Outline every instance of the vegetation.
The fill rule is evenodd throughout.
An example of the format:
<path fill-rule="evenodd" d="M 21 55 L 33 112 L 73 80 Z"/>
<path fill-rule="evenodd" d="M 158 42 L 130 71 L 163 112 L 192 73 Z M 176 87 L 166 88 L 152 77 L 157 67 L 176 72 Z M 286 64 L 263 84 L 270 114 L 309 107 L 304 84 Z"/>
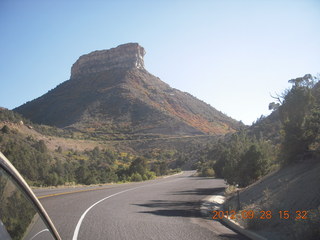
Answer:
<path fill-rule="evenodd" d="M 147 159 L 143 157 L 135 156 L 126 153 L 114 151 L 107 149 L 100 149 L 97 147 L 91 150 L 81 152 L 72 150 L 64 151 L 59 147 L 53 152 L 48 150 L 47 146 L 43 140 L 37 140 L 32 137 L 23 135 L 16 130 L 12 129 L 5 124 L 0 131 L 0 151 L 4 153 L 7 157 L 31 185 L 44 186 L 68 184 L 96 184 L 113 182 L 138 181 L 146 180 L 170 173 L 168 165 L 169 162 L 165 160 L 157 160 L 157 158 L 151 155 Z"/>
<path fill-rule="evenodd" d="M 9 110 L 1 109 L 0 114 L 0 120 L 4 123 L 0 133 L 0 149 L 13 163 L 32 185 L 52 185 L 78 183 L 83 184 L 91 184 L 124 181 L 138 181 L 150 179 L 173 172 L 169 168 L 197 168 L 200 176 L 210 177 L 214 176 L 224 178 L 230 184 L 244 187 L 254 182 L 282 164 L 289 164 L 308 157 L 319 150 L 320 114 L 320 87 L 317 83 L 318 79 L 309 75 L 291 80 L 292 88 L 287 90 L 282 94 L 276 96 L 277 102 L 269 104 L 269 108 L 274 110 L 270 116 L 266 117 L 262 116 L 249 128 L 243 128 L 236 133 L 227 135 L 219 140 L 198 137 L 190 138 L 182 138 L 177 141 L 165 136 L 150 134 L 130 135 L 114 133 L 107 135 L 94 129 L 81 132 L 34 124 Z M 31 125 L 39 134 L 77 139 L 130 141 L 135 140 L 130 144 L 136 149 L 140 149 L 140 153 L 129 154 L 120 150 L 100 149 L 96 147 L 92 150 L 82 151 L 66 150 L 59 146 L 54 152 L 48 150 L 45 141 L 23 135 L 11 127 L 10 123 Z"/>
<path fill-rule="evenodd" d="M 230 136 L 228 136 L 209 147 L 204 155 L 197 164 L 198 173 L 203 176 L 214 176 L 223 178 L 230 184 L 237 185 L 243 187 L 247 186 L 267 174 L 272 170 L 282 165 L 291 164 L 298 160 L 312 157 L 319 150 L 320 116 L 320 86 L 317 78 L 308 74 L 303 77 L 290 80 L 293 88 L 286 90 L 283 94 L 275 96 L 277 103 L 270 103 L 269 108 L 275 111 L 268 117 L 261 116 L 250 128 L 244 129 Z"/>
<path fill-rule="evenodd" d="M 263 139 L 257 139 L 254 137 L 249 137 L 245 130 L 233 135 L 227 140 L 220 140 L 207 154 L 207 161 L 205 158 L 203 162 L 198 162 L 198 170 L 202 176 L 212 176 L 214 173 L 216 177 L 222 177 L 230 184 L 237 184 L 242 187 L 249 185 L 268 173 L 273 168 L 276 163 L 276 158 L 275 154 L 276 150 L 271 143 Z"/>
<path fill-rule="evenodd" d="M 279 100 L 282 104 L 279 108 L 280 119 L 283 126 L 283 139 L 281 147 L 281 154 L 286 164 L 300 159 L 304 154 L 313 149 L 311 147 L 312 144 L 317 144 L 319 140 L 318 138 L 320 130 L 320 107 L 319 103 L 320 99 L 316 99 L 317 92 L 320 88 L 314 88 L 316 83 L 316 79 L 310 75 L 308 74 L 303 77 L 288 81 L 293 84 L 291 90 L 284 93 Z"/>
<path fill-rule="evenodd" d="M 1 219 L 2 223 L 6 226 L 6 229 L 12 238 L 13 239 L 22 239 L 31 223 L 36 213 L 34 207 L 23 193 L 15 183 L 11 179 L 3 169 L 0 169 L 0 194 L 1 198 L 0 211 Z"/>

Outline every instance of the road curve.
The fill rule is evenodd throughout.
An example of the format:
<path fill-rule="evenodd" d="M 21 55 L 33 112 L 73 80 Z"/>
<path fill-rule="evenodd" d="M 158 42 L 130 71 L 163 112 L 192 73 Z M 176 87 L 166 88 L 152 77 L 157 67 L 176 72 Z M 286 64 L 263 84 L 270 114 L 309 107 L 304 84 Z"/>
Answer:
<path fill-rule="evenodd" d="M 43 197 L 40 200 L 50 216 L 63 239 L 84 240 L 90 239 L 101 240 L 107 239 L 116 240 L 141 240 L 145 239 L 160 240 L 175 240 L 182 239 L 186 240 L 211 239 L 246 239 L 216 221 L 203 217 L 199 209 L 201 200 L 207 196 L 215 194 L 225 188 L 223 180 L 219 179 L 192 177 L 192 172 L 184 172 L 183 174 L 145 182 L 119 185 L 111 185 L 99 187 L 68 190 L 37 190 L 36 194 Z"/>

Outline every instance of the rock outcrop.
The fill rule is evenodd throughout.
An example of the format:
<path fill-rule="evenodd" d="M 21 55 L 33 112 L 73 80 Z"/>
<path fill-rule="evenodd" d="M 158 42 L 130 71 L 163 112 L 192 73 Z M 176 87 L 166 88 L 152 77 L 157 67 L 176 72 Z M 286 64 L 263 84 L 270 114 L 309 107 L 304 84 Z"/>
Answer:
<path fill-rule="evenodd" d="M 97 73 L 117 68 L 133 68 L 144 69 L 144 62 L 143 58 L 145 54 L 145 49 L 137 43 L 126 43 L 128 44 L 119 45 L 118 47 L 107 50 L 101 50 L 92 52 L 88 54 L 82 55 L 73 65 L 71 69 L 71 79 L 77 78 L 77 77 L 93 73 Z"/>
<path fill-rule="evenodd" d="M 144 67 L 143 57 L 145 53 L 144 49 L 136 43 L 128 43 L 109 50 L 96 51 L 80 57 L 72 68 L 71 79 L 61 84 L 44 95 L 15 109 L 15 110 L 36 123 L 45 124 L 68 128 L 77 129 L 83 132 L 93 132 L 97 134 L 140 134 L 144 136 L 149 134 L 176 135 L 225 134 L 237 130 L 240 124 L 236 121 L 226 116 L 209 105 L 190 95 L 173 88 L 148 72 Z"/>

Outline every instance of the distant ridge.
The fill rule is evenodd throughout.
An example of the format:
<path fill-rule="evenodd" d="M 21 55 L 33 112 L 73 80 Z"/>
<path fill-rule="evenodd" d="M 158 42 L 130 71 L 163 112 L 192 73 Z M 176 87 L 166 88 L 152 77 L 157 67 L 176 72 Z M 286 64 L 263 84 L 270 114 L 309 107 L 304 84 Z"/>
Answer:
<path fill-rule="evenodd" d="M 225 115 L 209 105 L 187 93 L 174 89 L 145 70 L 143 57 L 146 51 L 137 43 L 128 43 L 109 50 L 96 51 L 82 56 L 73 64 L 70 79 L 64 82 L 46 94 L 13 110 L 37 123 L 51 125 L 59 127 L 71 127 L 83 131 L 95 131 L 101 134 L 108 133 L 181 135 L 224 134 L 236 131 L 242 124 Z"/>

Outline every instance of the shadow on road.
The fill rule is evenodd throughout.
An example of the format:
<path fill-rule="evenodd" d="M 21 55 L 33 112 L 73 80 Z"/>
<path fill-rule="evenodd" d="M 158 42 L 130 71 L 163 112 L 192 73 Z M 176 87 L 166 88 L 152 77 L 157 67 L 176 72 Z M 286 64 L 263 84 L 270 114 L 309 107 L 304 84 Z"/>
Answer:
<path fill-rule="evenodd" d="M 244 236 L 237 234 L 220 234 L 219 236 L 223 238 L 230 239 L 245 240 L 250 240 Z"/>
<path fill-rule="evenodd" d="M 148 203 L 144 204 L 135 204 L 133 205 L 150 208 L 154 208 L 156 210 L 150 211 L 142 211 L 138 213 L 141 213 L 154 214 L 154 215 L 170 217 L 202 217 L 202 216 L 199 210 L 199 202 L 187 201 L 177 201 L 157 200 L 153 200 Z"/>
<path fill-rule="evenodd" d="M 189 176 L 190 180 L 209 180 L 218 179 L 214 177 L 203 177 L 193 176 Z"/>
<path fill-rule="evenodd" d="M 139 204 L 132 204 L 138 206 L 145 208 L 150 208 L 154 210 L 150 211 L 142 211 L 138 213 L 155 214 L 153 215 L 172 217 L 194 217 L 192 218 L 205 217 L 201 214 L 200 207 L 203 201 L 199 201 L 199 198 L 191 197 L 195 195 L 200 195 L 204 197 L 210 195 L 214 195 L 224 191 L 225 187 L 220 187 L 216 188 L 197 188 L 192 190 L 172 192 L 167 195 L 187 195 L 191 196 L 188 201 L 152 200 L 147 203 Z M 196 200 L 190 200 L 194 198 Z"/>
<path fill-rule="evenodd" d="M 172 195 L 201 195 L 205 196 L 210 195 L 215 195 L 220 193 L 224 191 L 225 189 L 225 187 L 221 187 L 217 188 L 199 188 L 191 190 L 175 192 L 169 194 Z"/>

